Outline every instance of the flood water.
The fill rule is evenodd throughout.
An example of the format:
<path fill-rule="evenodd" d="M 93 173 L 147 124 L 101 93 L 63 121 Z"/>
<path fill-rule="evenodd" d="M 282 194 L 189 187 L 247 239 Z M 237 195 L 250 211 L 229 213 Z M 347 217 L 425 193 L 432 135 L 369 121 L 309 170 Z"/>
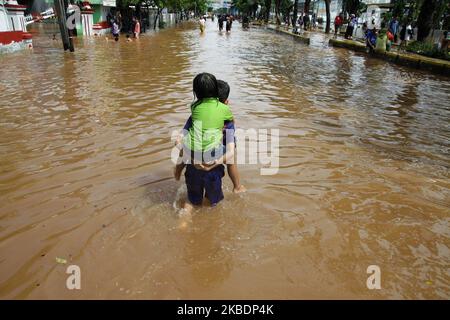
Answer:
<path fill-rule="evenodd" d="M 399 298 L 450 298 L 450 125 L 450 80 L 442 77 L 401 67 L 343 49 L 329 48 L 323 35 L 313 35 L 310 47 L 264 29 L 243 30 L 236 22 L 230 35 L 218 33 L 210 21 L 204 36 L 190 23 L 142 36 L 140 41 L 115 43 L 100 37 L 76 41 L 76 53 L 63 53 L 60 42 L 51 41 L 52 26 L 36 25 L 33 29 L 35 50 L 0 56 L 0 298 L 220 299 Z M 247 194 L 233 195 L 229 177 L 224 178 L 225 200 L 215 208 L 198 208 L 188 229 L 179 230 L 177 208 L 185 195 L 184 178 L 179 183 L 172 178 L 171 132 L 182 128 L 192 101 L 192 79 L 198 72 L 211 72 L 231 85 L 230 105 L 239 129 L 280 129 L 279 168 L 277 175 L 260 175 L 261 164 L 238 165 Z M 81 290 L 66 289 L 66 267 L 73 263 L 81 268 Z M 368 265 L 379 265 L 381 272 L 381 290 L 369 290 L 366 285 Z M 68 260 L 66 265 L 55 262 L 56 257 Z"/>

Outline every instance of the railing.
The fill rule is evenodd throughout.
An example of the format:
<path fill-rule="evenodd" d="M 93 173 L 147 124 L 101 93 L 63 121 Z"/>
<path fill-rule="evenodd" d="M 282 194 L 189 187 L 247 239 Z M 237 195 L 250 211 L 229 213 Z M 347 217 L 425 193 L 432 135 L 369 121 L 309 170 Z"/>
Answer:
<path fill-rule="evenodd" d="M 41 13 L 42 19 L 46 19 L 54 17 L 55 15 L 53 8 L 49 8 L 49 9 Z"/>
<path fill-rule="evenodd" d="M 34 22 L 34 19 L 32 15 L 30 14 L 31 15 L 26 15 L 24 18 L 25 25 L 28 25 Z"/>
<path fill-rule="evenodd" d="M 30 14 L 31 15 L 27 15 L 24 17 L 25 25 L 28 25 L 36 21 L 45 20 L 56 16 L 55 15 L 53 8 L 50 8 L 37 15 L 34 16 Z"/>

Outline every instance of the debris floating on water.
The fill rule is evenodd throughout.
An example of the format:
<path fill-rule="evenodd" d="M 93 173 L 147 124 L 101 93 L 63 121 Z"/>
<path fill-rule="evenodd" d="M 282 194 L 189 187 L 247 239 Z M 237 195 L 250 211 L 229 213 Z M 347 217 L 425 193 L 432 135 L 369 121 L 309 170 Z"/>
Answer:
<path fill-rule="evenodd" d="M 56 258 L 56 262 L 60 264 L 67 264 L 67 260 L 63 258 L 57 257 Z"/>

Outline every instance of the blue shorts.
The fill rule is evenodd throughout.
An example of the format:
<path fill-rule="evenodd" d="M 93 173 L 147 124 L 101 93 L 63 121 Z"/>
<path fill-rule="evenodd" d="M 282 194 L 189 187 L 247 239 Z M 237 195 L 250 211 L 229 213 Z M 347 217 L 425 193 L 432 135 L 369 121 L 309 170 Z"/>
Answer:
<path fill-rule="evenodd" d="M 222 187 L 222 179 L 224 175 L 224 166 L 220 165 L 209 171 L 200 170 L 195 168 L 194 165 L 188 164 L 186 167 L 185 177 L 186 181 L 188 197 L 189 201 L 194 205 L 198 205 L 202 204 L 204 194 L 210 202 L 213 207 L 224 198 Z"/>

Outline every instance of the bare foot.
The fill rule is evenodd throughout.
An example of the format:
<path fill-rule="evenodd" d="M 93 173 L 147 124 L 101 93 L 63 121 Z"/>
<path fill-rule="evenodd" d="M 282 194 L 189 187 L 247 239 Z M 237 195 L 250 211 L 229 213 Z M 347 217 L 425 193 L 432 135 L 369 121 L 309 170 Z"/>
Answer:
<path fill-rule="evenodd" d="M 238 187 L 233 189 L 233 193 L 237 194 L 239 193 L 243 193 L 247 191 L 245 187 L 242 185 L 241 185 Z"/>

